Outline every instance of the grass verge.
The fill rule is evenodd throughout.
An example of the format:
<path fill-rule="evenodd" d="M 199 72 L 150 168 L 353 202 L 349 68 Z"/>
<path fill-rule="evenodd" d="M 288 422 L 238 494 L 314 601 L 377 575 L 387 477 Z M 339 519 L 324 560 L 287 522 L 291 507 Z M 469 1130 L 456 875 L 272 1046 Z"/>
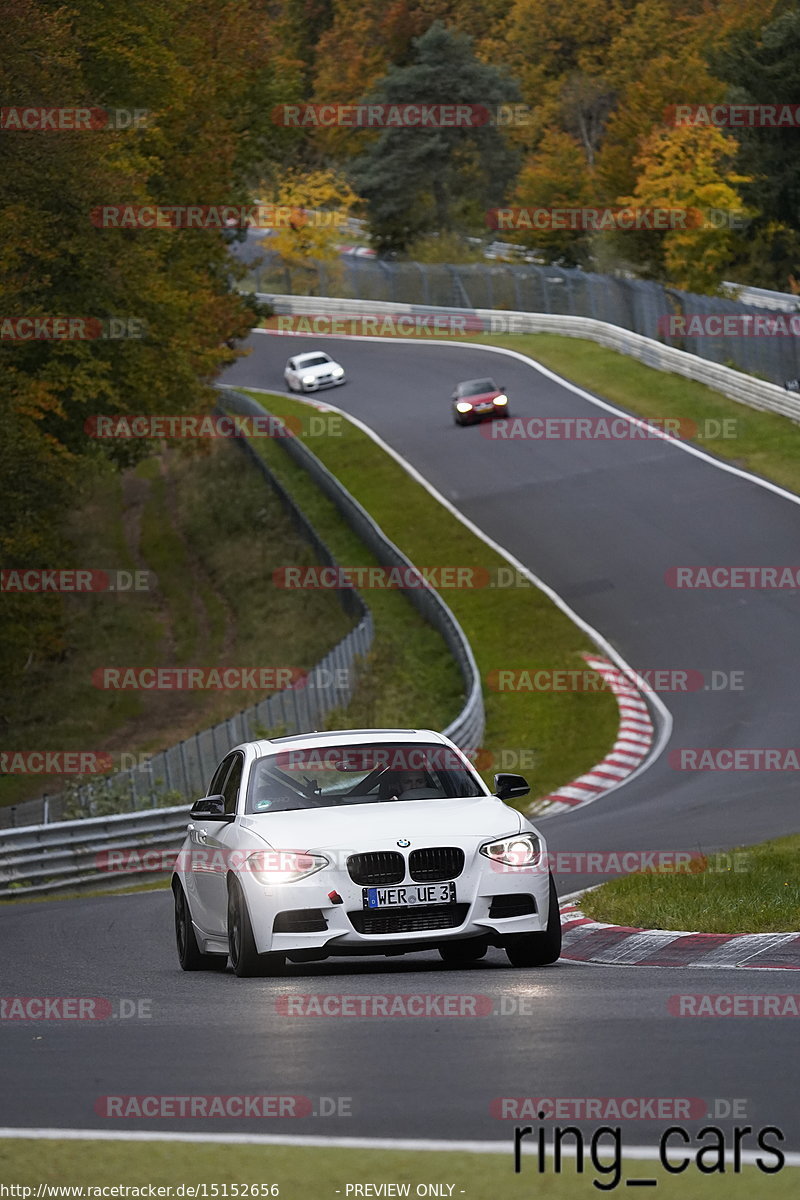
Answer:
<path fill-rule="evenodd" d="M 735 934 L 800 931 L 800 882 L 797 871 L 800 838 L 798 834 L 713 856 L 710 861 L 716 869 L 684 874 L 637 873 L 606 883 L 585 895 L 579 904 L 586 915 L 602 922 L 669 930 Z"/>
<path fill-rule="evenodd" d="M 595 1170 L 586 1147 L 583 1175 L 577 1173 L 573 1159 L 562 1159 L 561 1174 L 554 1174 L 552 1158 L 548 1158 L 546 1172 L 539 1175 L 534 1157 L 523 1157 L 520 1175 L 513 1172 L 512 1139 L 509 1135 L 507 1153 L 424 1152 L 301 1147 L 149 1142 L 0 1140 L 0 1175 L 7 1184 L 32 1187 L 35 1197 L 37 1184 L 104 1186 L 116 1184 L 199 1187 L 196 1196 L 225 1195 L 211 1185 L 236 1184 L 260 1185 L 256 1196 L 279 1195 L 281 1200 L 333 1200 L 356 1195 L 352 1186 L 379 1183 L 409 1186 L 409 1195 L 414 1196 L 419 1185 L 445 1185 L 442 1194 L 469 1200 L 494 1200 L 498 1196 L 527 1200 L 534 1195 L 551 1200 L 573 1200 L 598 1194 L 595 1179 L 607 1191 L 614 1177 L 614 1157 L 602 1141 L 598 1157 L 606 1171 Z M 673 1161 L 691 1156 L 689 1168 L 679 1175 L 669 1174 L 656 1162 L 624 1160 L 620 1164 L 620 1179 L 656 1179 L 659 1195 L 671 1200 L 701 1200 L 722 1196 L 745 1200 L 755 1193 L 785 1200 L 797 1193 L 796 1167 L 766 1177 L 756 1166 L 743 1166 L 740 1173 L 700 1174 L 693 1162 L 699 1148 L 709 1143 L 690 1143 Z M 772 1153 L 764 1156 L 765 1162 L 775 1165 Z"/>
<path fill-rule="evenodd" d="M 400 592 L 377 590 L 363 594 L 373 615 L 375 635 L 372 649 L 360 671 L 354 695 L 347 708 L 329 711 L 325 728 L 416 727 L 442 729 L 455 718 L 463 702 L 463 686 L 460 674 L 442 638 L 417 612 Z M 271 439 L 259 438 L 251 443 L 295 500 L 341 565 L 376 566 L 377 561 L 303 469 L 295 464 Z M 304 595 L 304 589 L 287 589 L 281 593 L 288 599 Z M 298 560 L 287 558 L 284 565 L 295 565 Z"/>
<path fill-rule="evenodd" d="M 340 436 L 312 438 L 310 448 L 377 521 L 384 531 L 418 567 L 467 566 L 486 573 L 484 577 L 497 581 L 499 568 L 510 574 L 506 560 L 468 530 L 365 433 L 343 418 Z M 484 688 L 487 721 L 484 745 L 493 762 L 478 762 L 488 782 L 495 770 L 521 770 L 530 777 L 534 796 L 542 796 L 591 768 L 609 751 L 618 728 L 618 709 L 610 692 L 499 692 Z M 528 664 L 551 669 L 584 668 L 581 652 L 596 650 L 585 634 L 534 585 L 516 579 L 513 586 L 446 588 L 441 593 L 467 635 L 484 682 L 495 670 Z M 343 565 L 362 565 L 366 561 L 331 505 L 273 439 L 260 438 L 253 443 L 298 499 Z M 296 399 L 252 391 L 248 393 L 278 416 L 292 416 L 306 423 L 311 409 Z M 445 721 L 424 722 L 430 704 L 420 709 L 411 690 L 400 689 L 394 721 L 443 728 Z M 364 593 L 377 618 L 383 604 L 407 602 L 391 590 L 371 589 Z M 402 673 L 406 648 L 397 644 L 396 670 Z M 446 721 L 457 715 L 454 706 L 446 713 Z"/>

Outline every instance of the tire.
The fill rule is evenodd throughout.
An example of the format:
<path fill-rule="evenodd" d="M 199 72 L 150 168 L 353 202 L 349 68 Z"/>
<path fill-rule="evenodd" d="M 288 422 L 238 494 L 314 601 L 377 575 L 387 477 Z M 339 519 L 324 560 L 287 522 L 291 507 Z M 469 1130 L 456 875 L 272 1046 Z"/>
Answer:
<path fill-rule="evenodd" d="M 245 899 L 238 881 L 230 878 L 228 886 L 228 912 L 227 916 L 230 958 L 235 974 L 239 977 L 259 977 L 279 974 L 285 963 L 284 955 L 277 953 L 260 954 L 256 950 L 252 927 Z"/>
<path fill-rule="evenodd" d="M 488 944 L 483 938 L 471 938 L 442 944 L 438 948 L 438 952 L 444 963 L 455 966 L 465 965 L 483 958 L 487 954 Z"/>
<path fill-rule="evenodd" d="M 222 954 L 207 954 L 200 951 L 192 923 L 187 899 L 180 883 L 173 884 L 175 907 L 175 921 L 176 941 L 180 965 L 184 971 L 199 971 L 203 970 L 222 971 L 227 968 L 227 956 Z"/>
<path fill-rule="evenodd" d="M 545 932 L 525 934 L 510 938 L 503 947 L 511 965 L 517 967 L 532 967 L 546 965 L 556 962 L 560 956 L 562 939 L 558 897 L 552 873 L 549 874 L 549 908 L 547 928 Z"/>

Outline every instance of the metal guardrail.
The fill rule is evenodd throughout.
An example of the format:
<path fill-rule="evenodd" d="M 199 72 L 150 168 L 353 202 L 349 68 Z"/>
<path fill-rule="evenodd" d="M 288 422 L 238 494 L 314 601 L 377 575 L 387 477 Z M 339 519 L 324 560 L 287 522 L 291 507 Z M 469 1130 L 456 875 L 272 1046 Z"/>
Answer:
<path fill-rule="evenodd" d="M 173 848 L 176 854 L 185 833 L 188 805 L 16 828 L 0 832 L 0 898 L 20 898 L 40 894 L 52 894 L 105 884 L 134 875 L 141 879 L 152 877 Z M 482 742 L 485 721 L 480 675 L 467 637 L 442 597 L 420 576 L 421 586 L 401 589 L 420 614 L 441 634 L 457 663 L 464 682 L 465 702 L 458 715 L 443 732 L 464 750 L 476 750 Z M 413 568 L 413 564 L 383 532 L 365 509 L 298 438 L 278 438 L 277 443 L 308 472 L 383 566 Z M 225 411 L 263 416 L 265 409 L 250 398 L 228 389 L 221 389 Z M 274 486 L 291 499 L 248 443 L 241 442 Z M 367 613 L 358 627 L 347 637 L 352 638 L 366 622 L 372 640 L 372 618 L 356 592 L 356 598 Z M 333 557 L 314 532 L 318 555 L 327 555 L 326 562 L 335 565 Z M 342 656 L 336 657 L 344 641 L 328 657 L 334 666 L 342 666 Z M 148 865 L 146 853 L 125 855 L 124 851 L 145 851 L 153 846 L 153 862 Z M 291 501 L 293 510 L 310 531 L 307 520 Z M 249 738 L 237 736 L 228 746 Z M 206 778 L 218 763 L 215 758 Z"/>
<path fill-rule="evenodd" d="M 741 303 L 754 306 L 759 308 L 794 313 L 800 312 L 800 295 L 744 285 L 729 281 L 725 281 L 722 285 L 723 289 Z"/>
<path fill-rule="evenodd" d="M 590 340 L 637 359 L 646 365 L 700 382 L 749 407 L 782 415 L 800 423 L 800 396 L 777 385 L 753 378 L 736 370 L 603 321 L 585 317 L 505 310 L 428 307 L 419 305 L 325 297 L 258 293 L 258 299 L 269 302 L 278 314 L 347 315 L 370 314 L 448 314 L 469 319 L 468 330 L 491 332 L 511 328 L 518 332 L 547 332 Z"/>
<path fill-rule="evenodd" d="M 80 810 L 82 819 L 113 811 L 150 809 L 162 802 L 201 795 L 223 755 L 234 745 L 258 737 L 260 730 L 280 730 L 290 733 L 310 731 L 320 726 L 331 709 L 348 704 L 353 694 L 358 660 L 370 651 L 374 635 L 372 616 L 362 597 L 351 587 L 336 591 L 344 611 L 359 620 L 355 627 L 308 672 L 309 686 L 285 688 L 206 730 L 197 733 L 136 766 L 101 777 L 68 792 L 0 808 L 0 823 L 14 826 L 51 823 Z M 245 439 L 235 439 L 235 443 L 274 490 L 299 534 L 311 545 L 322 564 L 336 565 L 333 555 L 298 506 Z"/>
<path fill-rule="evenodd" d="M 334 262 L 312 261 L 289 265 L 267 248 L 261 262 L 253 263 L 249 276 L 241 285 L 258 292 L 297 296 L 348 297 L 391 304 L 390 311 L 401 311 L 404 305 L 522 313 L 587 318 L 656 340 L 662 336 L 659 322 L 666 317 L 728 314 L 776 316 L 773 305 L 755 289 L 748 289 L 735 299 L 687 292 L 652 281 L 530 263 L 434 264 L 345 256 Z M 795 336 L 692 336 L 670 343 L 694 357 L 748 372 L 779 385 L 800 377 L 800 340 Z"/>
<path fill-rule="evenodd" d="M 174 847 L 176 854 L 186 831 L 188 806 L 181 806 L 11 829 L 0 834 L 0 898 L 26 897 L 94 886 L 136 873 L 144 877 L 161 873 L 155 867 L 163 867 L 162 849 Z M 149 870 L 143 856 L 149 846 L 156 850 L 157 860 Z M 115 870 L 115 851 L 120 859 L 127 859 L 127 870 Z M 129 850 L 139 850 L 139 865 L 132 865 Z"/>
<path fill-rule="evenodd" d="M 475 749 L 480 746 L 483 735 L 485 719 L 479 672 L 467 638 L 447 604 L 433 587 L 420 577 L 421 586 L 400 589 L 423 617 L 442 635 L 458 666 L 464 682 L 465 702 L 461 712 L 443 733 L 463 749 Z M 323 493 L 334 503 L 349 525 L 376 557 L 381 566 L 413 568 L 414 564 L 383 532 L 367 511 L 299 438 L 279 438 L 276 443 L 308 473 Z M 228 410 L 246 414 L 263 416 L 265 409 L 251 398 L 227 389 L 220 389 Z"/>

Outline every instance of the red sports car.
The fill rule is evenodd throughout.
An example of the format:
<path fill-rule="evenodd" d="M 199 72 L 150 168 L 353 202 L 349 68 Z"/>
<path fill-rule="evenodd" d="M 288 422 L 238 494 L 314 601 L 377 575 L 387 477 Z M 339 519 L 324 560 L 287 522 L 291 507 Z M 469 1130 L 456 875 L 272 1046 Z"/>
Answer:
<path fill-rule="evenodd" d="M 508 416 L 508 398 L 504 391 L 490 378 L 463 381 L 457 385 L 452 397 L 454 422 L 463 425 L 474 423 L 490 416 Z"/>

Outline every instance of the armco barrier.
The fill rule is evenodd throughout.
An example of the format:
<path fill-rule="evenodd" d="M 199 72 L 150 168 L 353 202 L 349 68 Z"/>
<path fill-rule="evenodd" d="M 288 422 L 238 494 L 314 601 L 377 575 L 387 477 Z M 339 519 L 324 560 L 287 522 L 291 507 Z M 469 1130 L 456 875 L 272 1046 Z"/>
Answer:
<path fill-rule="evenodd" d="M 188 807 L 182 806 L 11 829 L 0 834 L 0 897 L 12 898 L 54 893 L 89 886 L 99 887 L 133 871 L 115 873 L 103 870 L 103 863 L 112 852 L 135 849 L 144 853 L 149 845 L 160 852 L 164 847 L 178 849 L 186 831 Z M 145 873 L 151 876 L 157 872 L 150 870 Z M 144 879 L 145 872 L 136 872 Z"/>
<path fill-rule="evenodd" d="M 436 590 L 422 579 L 422 586 L 400 589 L 428 622 L 441 634 L 457 663 L 464 682 L 465 704 L 457 718 L 444 730 L 444 734 L 462 748 L 476 748 L 481 744 L 484 728 L 484 712 L 480 677 L 469 642 L 448 606 Z M 371 516 L 299 438 L 279 438 L 275 442 L 308 473 L 320 489 L 337 507 L 347 522 L 384 567 L 413 567 L 411 561 L 382 531 Z M 225 409 L 231 412 L 264 416 L 265 409 L 250 397 L 224 388 L 220 390 Z"/>
<path fill-rule="evenodd" d="M 449 314 L 470 319 L 470 324 L 480 322 L 479 332 L 497 332 L 510 327 L 516 332 L 539 333 L 546 332 L 590 340 L 638 360 L 646 365 L 700 382 L 739 402 L 756 409 L 777 413 L 800 423 L 800 397 L 775 384 L 760 380 L 728 367 L 630 331 L 616 325 L 586 317 L 530 312 L 482 309 L 446 308 L 388 302 L 259 293 L 257 299 L 270 303 L 277 314 L 348 314 Z"/>
<path fill-rule="evenodd" d="M 27 825 L 60 821 L 69 798 L 72 807 L 81 806 L 83 818 L 95 816 L 98 808 L 117 811 L 153 808 L 163 794 L 167 800 L 176 795 L 190 798 L 202 795 L 219 761 L 233 745 L 256 738 L 259 729 L 270 730 L 281 728 L 287 733 L 304 732 L 319 727 L 333 708 L 346 705 L 352 696 L 358 661 L 369 652 L 374 637 L 372 616 L 362 597 L 351 587 L 336 591 L 345 612 L 359 619 L 355 627 L 310 670 L 310 677 L 334 681 L 330 687 L 286 688 L 166 750 L 156 754 L 141 765 L 101 777 L 66 794 L 27 801 L 19 805 L 0 808 L 0 824 Z M 321 563 L 335 565 L 334 557 L 295 502 L 243 438 L 234 441 L 274 490 L 301 537 L 312 545 Z"/>
<path fill-rule="evenodd" d="M 776 298 L 784 312 L 800 312 L 797 298 L 734 285 L 723 285 L 726 294 L 712 295 L 688 292 L 650 280 L 549 265 L 498 260 L 517 256 L 522 248 L 493 243 L 500 256 L 489 262 L 461 264 L 405 262 L 342 253 L 337 261 L 310 260 L 288 264 L 268 248 L 269 239 L 264 239 L 248 276 L 238 284 L 246 291 L 297 296 L 341 297 L 386 303 L 398 312 L 405 306 L 467 310 L 471 312 L 496 311 L 593 319 L 662 342 L 662 321 L 673 316 L 696 317 L 723 314 L 753 317 L 775 315 Z M 668 344 L 704 359 L 782 386 L 800 377 L 800 339 L 796 336 L 740 336 L 688 333 Z"/>
<path fill-rule="evenodd" d="M 146 858 L 135 854 L 136 862 L 125 869 L 103 870 L 98 856 L 114 851 L 179 848 L 185 832 L 189 808 L 180 806 L 12 829 L 0 832 L 0 898 L 16 898 L 45 893 L 50 894 L 111 883 L 134 873 L 141 880 L 151 875 Z M 438 630 L 456 660 L 464 682 L 465 702 L 456 719 L 444 730 L 445 735 L 466 751 L 481 746 L 485 720 L 480 678 L 469 641 L 447 605 L 433 588 L 422 580 L 422 587 L 401 589 L 426 620 Z M 389 540 L 369 514 L 298 438 L 279 438 L 276 443 L 299 462 L 342 513 L 383 567 L 413 567 L 411 561 Z M 264 409 L 249 397 L 227 389 L 220 389 L 222 405 L 226 411 L 263 415 Z M 241 443 L 277 488 L 284 491 L 252 449 L 245 442 Z M 330 565 L 336 562 L 319 539 L 316 552 Z M 370 642 L 372 638 L 371 613 L 366 615 L 351 637 L 367 622 Z M 223 750 L 248 737 L 233 736 Z M 323 663 L 338 653 L 335 648 Z M 206 779 L 196 793 L 203 791 Z"/>

